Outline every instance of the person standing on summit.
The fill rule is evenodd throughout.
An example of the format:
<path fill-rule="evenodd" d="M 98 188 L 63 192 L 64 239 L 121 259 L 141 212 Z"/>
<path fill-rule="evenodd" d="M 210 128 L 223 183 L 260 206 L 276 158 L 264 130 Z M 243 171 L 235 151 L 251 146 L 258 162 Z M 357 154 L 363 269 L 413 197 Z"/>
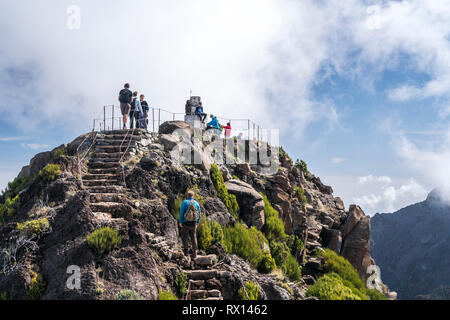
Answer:
<path fill-rule="evenodd" d="M 127 83 L 124 85 L 124 89 L 122 89 L 119 93 L 119 97 L 118 97 L 120 104 L 121 113 L 123 118 L 123 129 L 126 130 L 126 125 L 128 121 L 128 117 L 131 109 L 132 96 L 132 92 L 129 89 L 131 84 Z"/>
<path fill-rule="evenodd" d="M 200 206 L 196 200 L 194 200 L 195 192 L 190 189 L 187 193 L 187 199 L 183 201 L 180 208 L 179 217 L 179 225 L 181 229 L 180 233 L 182 240 L 183 246 L 183 250 L 186 257 L 188 256 L 189 252 L 189 239 L 192 247 L 192 259 L 195 259 L 197 255 L 197 239 L 196 235 L 197 227 L 200 222 L 201 212 Z"/>

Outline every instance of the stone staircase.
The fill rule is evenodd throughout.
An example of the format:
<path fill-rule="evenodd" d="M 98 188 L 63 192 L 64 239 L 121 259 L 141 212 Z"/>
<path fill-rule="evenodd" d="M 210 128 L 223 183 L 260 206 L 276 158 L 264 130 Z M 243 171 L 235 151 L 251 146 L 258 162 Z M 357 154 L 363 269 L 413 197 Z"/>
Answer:
<path fill-rule="evenodd" d="M 184 272 L 188 275 L 190 291 L 189 289 L 188 294 L 188 299 L 193 300 L 223 300 L 222 293 L 221 294 L 222 284 L 220 280 L 219 281 L 220 275 L 225 271 L 220 271 L 213 269 L 209 270 L 189 270 Z M 197 257 L 201 259 L 201 256 Z"/>
<path fill-rule="evenodd" d="M 113 219 L 113 214 L 116 209 L 120 208 L 122 199 L 123 185 L 121 181 L 120 169 L 120 165 L 119 161 L 129 145 L 134 145 L 140 138 L 140 136 L 132 135 L 127 135 L 128 130 L 117 130 L 113 131 L 106 131 L 98 134 L 95 143 L 93 150 L 93 154 L 88 164 L 88 173 L 83 175 L 82 178 L 84 188 L 90 192 L 90 206 L 92 211 L 98 220 L 103 221 L 109 221 Z"/>

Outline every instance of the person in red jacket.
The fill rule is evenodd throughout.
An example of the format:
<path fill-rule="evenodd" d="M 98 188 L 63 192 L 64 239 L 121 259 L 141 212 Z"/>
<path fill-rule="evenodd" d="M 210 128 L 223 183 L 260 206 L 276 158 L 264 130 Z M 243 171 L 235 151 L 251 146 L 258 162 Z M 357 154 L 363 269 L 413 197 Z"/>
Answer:
<path fill-rule="evenodd" d="M 224 130 L 225 139 L 226 138 L 230 138 L 231 136 L 231 128 L 232 130 L 231 124 L 229 121 L 226 126 L 223 126 Z"/>

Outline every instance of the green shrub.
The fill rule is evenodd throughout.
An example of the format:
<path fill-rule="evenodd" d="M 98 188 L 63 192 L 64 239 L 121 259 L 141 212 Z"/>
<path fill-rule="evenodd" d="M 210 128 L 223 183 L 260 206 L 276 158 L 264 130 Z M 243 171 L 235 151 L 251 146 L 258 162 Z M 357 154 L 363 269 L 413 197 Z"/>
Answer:
<path fill-rule="evenodd" d="M 40 218 L 42 219 L 38 219 L 24 222 L 25 223 L 17 223 L 17 227 L 20 232 L 22 235 L 26 235 L 32 237 L 40 237 L 42 234 L 44 232 L 50 228 L 50 226 L 49 222 L 47 218 Z"/>
<path fill-rule="evenodd" d="M 178 273 L 175 277 L 175 284 L 177 291 L 178 295 L 182 298 L 186 296 L 187 292 L 188 280 L 186 273 L 181 271 L 182 272 Z"/>
<path fill-rule="evenodd" d="M 68 153 L 65 147 L 60 147 L 62 148 L 59 148 L 53 151 L 53 156 L 56 157 L 67 156 L 68 154 Z"/>
<path fill-rule="evenodd" d="M 27 295 L 30 300 L 38 300 L 42 295 L 45 289 L 46 284 L 41 274 L 31 269 L 30 273 L 31 279 L 28 290 L 27 291 Z"/>
<path fill-rule="evenodd" d="M 290 159 L 288 155 L 284 149 L 282 149 L 284 148 L 280 146 L 279 148 L 279 152 L 278 150 L 280 160 L 284 158 Z"/>
<path fill-rule="evenodd" d="M 291 280 L 298 281 L 301 279 L 301 268 L 294 256 L 290 254 L 287 261 L 285 266 L 284 267 L 284 272 Z"/>
<path fill-rule="evenodd" d="M 296 256 L 296 255 L 300 253 L 304 245 L 302 240 L 301 239 L 301 238 L 296 235 L 291 235 L 287 237 L 287 244 L 291 251 L 292 255 Z"/>
<path fill-rule="evenodd" d="M 243 300 L 257 300 L 259 295 L 259 287 L 251 280 L 247 282 L 246 282 L 243 287 L 238 290 L 239 297 Z"/>
<path fill-rule="evenodd" d="M 302 160 L 297 159 L 295 165 L 295 167 L 299 169 L 304 173 L 309 173 L 306 162 Z"/>
<path fill-rule="evenodd" d="M 229 193 L 224 183 L 222 174 L 218 168 L 217 164 L 212 164 L 210 172 L 212 181 L 217 192 L 217 195 L 225 205 L 230 213 L 236 218 L 239 210 L 239 206 L 235 196 Z"/>
<path fill-rule="evenodd" d="M 210 220 L 212 221 L 208 221 L 208 224 L 210 224 L 211 233 L 212 237 L 212 244 L 221 243 L 223 242 L 224 234 L 222 226 L 216 221 Z"/>
<path fill-rule="evenodd" d="M 18 195 L 13 198 L 12 199 L 8 197 L 6 198 L 5 202 L 0 204 L 0 225 L 2 225 L 5 217 L 9 217 L 15 214 L 20 204 L 20 199 Z"/>
<path fill-rule="evenodd" d="M 25 187 L 34 177 L 30 176 L 31 175 L 27 175 L 21 178 L 17 177 L 13 181 L 8 183 L 7 187 L 2 193 L 1 198 L 1 202 L 3 202 L 8 198 L 12 199 L 16 197 Z"/>
<path fill-rule="evenodd" d="M 233 175 L 232 178 L 235 180 L 240 180 L 240 179 L 237 175 Z"/>
<path fill-rule="evenodd" d="M 184 200 L 180 197 L 177 197 L 174 201 L 172 207 L 172 214 L 177 221 L 178 223 L 179 221 L 179 216 L 181 205 L 183 201 Z"/>
<path fill-rule="evenodd" d="M 258 272 L 267 274 L 271 272 L 276 268 L 276 264 L 275 261 L 271 255 L 269 251 L 265 250 L 267 251 L 264 251 L 261 261 L 259 263 L 258 268 Z"/>
<path fill-rule="evenodd" d="M 200 221 L 200 223 L 197 229 L 197 240 L 199 249 L 204 250 L 208 250 L 212 244 L 213 238 L 211 233 L 211 229 L 210 225 L 206 220 L 205 216 L 203 215 L 202 214 Z"/>
<path fill-rule="evenodd" d="M 294 190 L 295 195 L 302 205 L 306 205 L 307 201 L 307 199 L 304 193 L 304 189 L 300 186 L 296 186 L 295 185 Z"/>
<path fill-rule="evenodd" d="M 117 230 L 112 229 L 109 227 L 103 227 L 96 230 L 87 237 L 88 244 L 96 253 L 96 254 L 100 256 L 112 250 L 122 243 L 122 238 L 119 234 Z"/>
<path fill-rule="evenodd" d="M 132 290 L 122 290 L 116 295 L 115 300 L 142 300 L 142 299 L 139 295 L 139 294 Z"/>
<path fill-rule="evenodd" d="M 283 272 L 287 276 L 292 280 L 298 281 L 301 277 L 301 268 L 296 259 L 291 253 L 290 249 L 286 243 L 282 242 L 272 241 L 270 245 L 272 255 L 277 265 Z"/>
<path fill-rule="evenodd" d="M 169 290 L 163 290 L 159 292 L 158 296 L 158 300 L 178 300 L 178 298 Z"/>
<path fill-rule="evenodd" d="M 253 227 L 247 228 L 241 223 L 237 222 L 233 227 L 224 228 L 224 247 L 228 253 L 236 254 L 247 261 L 256 269 L 263 258 L 263 255 L 265 244 L 267 245 L 267 241 L 262 233 Z"/>
<path fill-rule="evenodd" d="M 350 262 L 333 251 L 328 249 L 323 250 L 318 254 L 323 257 L 324 261 L 323 270 L 327 273 L 333 273 L 338 274 L 340 278 L 342 283 L 351 290 L 352 290 L 353 294 L 358 296 L 362 299 L 365 300 L 369 298 L 372 300 L 382 300 L 387 298 L 384 295 L 376 290 L 372 289 L 368 289 L 366 285 L 363 281 L 359 276 L 355 268 L 351 264 Z"/>
<path fill-rule="evenodd" d="M 306 296 L 312 296 L 316 297 L 321 300 L 361 300 L 361 298 L 353 293 L 352 290 L 344 285 L 341 278 L 338 274 L 334 273 L 330 273 L 322 276 L 318 280 L 314 285 L 310 286 L 306 292 Z"/>
<path fill-rule="evenodd" d="M 10 298 L 7 292 L 3 292 L 1 293 L 0 294 L 0 301 L 3 301 L 10 300 Z"/>
<path fill-rule="evenodd" d="M 57 164 L 47 164 L 43 169 L 39 171 L 39 175 L 43 178 L 44 181 L 49 182 L 54 181 L 56 178 L 60 173 L 60 166 Z"/>
<path fill-rule="evenodd" d="M 285 233 L 284 224 L 277 211 L 274 209 L 265 195 L 263 195 L 264 207 L 265 223 L 262 230 L 269 241 L 283 238 L 286 236 Z"/>

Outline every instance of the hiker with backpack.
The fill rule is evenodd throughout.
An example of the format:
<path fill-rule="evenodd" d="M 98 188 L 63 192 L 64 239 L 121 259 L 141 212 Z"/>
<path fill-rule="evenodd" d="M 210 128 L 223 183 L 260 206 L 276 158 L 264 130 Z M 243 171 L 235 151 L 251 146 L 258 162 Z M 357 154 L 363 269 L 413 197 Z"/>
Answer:
<path fill-rule="evenodd" d="M 127 83 L 124 85 L 124 89 L 123 89 L 119 92 L 119 96 L 118 98 L 120 103 L 120 107 L 122 116 L 123 124 L 123 128 L 125 131 L 126 127 L 126 123 L 128 122 L 128 117 L 130 113 L 131 107 L 132 97 L 132 93 L 129 89 L 131 84 Z"/>
<path fill-rule="evenodd" d="M 140 103 L 140 99 L 137 98 L 138 92 L 136 91 L 134 92 L 133 93 L 133 99 L 131 104 L 130 119 L 130 129 L 134 129 L 134 122 L 136 122 L 136 128 L 139 128 L 139 120 L 141 116 L 142 112 L 142 108 Z"/>
<path fill-rule="evenodd" d="M 191 242 L 192 250 L 192 259 L 195 259 L 197 255 L 197 240 L 196 235 L 197 227 L 200 222 L 201 212 L 200 206 L 196 200 L 194 200 L 195 193 L 191 189 L 187 193 L 187 199 L 183 201 L 180 208 L 179 217 L 180 234 L 182 239 L 184 255 L 188 257 L 189 251 L 189 241 Z"/>

